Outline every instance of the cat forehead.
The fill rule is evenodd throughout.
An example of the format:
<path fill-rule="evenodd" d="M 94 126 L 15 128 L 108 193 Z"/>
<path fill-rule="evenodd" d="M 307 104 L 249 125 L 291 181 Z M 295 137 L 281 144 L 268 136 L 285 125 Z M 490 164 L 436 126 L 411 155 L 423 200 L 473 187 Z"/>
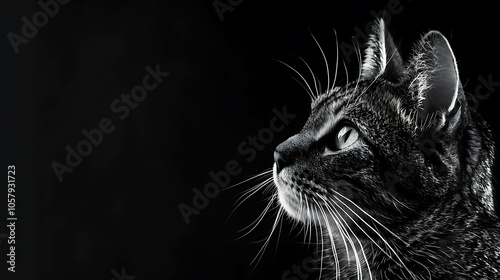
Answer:
<path fill-rule="evenodd" d="M 383 122 L 390 120 L 393 122 L 406 123 L 406 126 L 413 129 L 415 123 L 414 116 L 409 108 L 405 108 L 404 96 L 399 96 L 398 92 L 398 88 L 391 85 L 387 85 L 383 82 L 377 83 L 360 81 L 360 82 L 347 85 L 343 87 L 336 87 L 326 92 L 313 101 L 311 114 L 309 120 L 304 128 L 316 139 L 320 138 L 337 126 L 340 121 L 345 120 L 350 121 L 358 125 L 360 121 L 377 122 L 381 122 L 381 118 L 386 118 Z"/>
<path fill-rule="evenodd" d="M 358 90 L 358 87 L 348 85 L 344 87 L 336 87 L 322 94 L 312 102 L 312 110 L 309 118 L 304 128 L 311 136 L 317 140 L 333 129 L 337 124 L 337 123 L 343 119 L 348 108 L 348 106 L 356 106 Z"/>
<path fill-rule="evenodd" d="M 322 94 L 312 101 L 311 105 L 312 113 L 321 114 L 330 114 L 337 115 L 341 111 L 347 107 L 355 107 L 363 103 L 371 103 L 370 98 L 370 92 L 376 89 L 374 87 L 370 90 L 368 82 L 363 81 L 353 83 L 340 87 L 335 87 Z"/>
<path fill-rule="evenodd" d="M 331 99 L 328 99 L 324 102 L 320 103 L 312 112 L 304 128 L 305 131 L 316 140 L 320 139 L 322 137 L 334 128 L 342 117 L 342 108 L 338 105 L 341 105 Z"/>
<path fill-rule="evenodd" d="M 359 80 L 356 82 L 352 82 L 347 84 L 343 86 L 336 86 L 326 91 L 313 100 L 311 104 L 312 109 L 323 106 L 330 102 L 339 102 L 347 97 L 354 99 L 355 95 L 360 95 L 370 90 L 375 90 L 379 83 L 376 80 L 377 85 L 372 81 Z"/>

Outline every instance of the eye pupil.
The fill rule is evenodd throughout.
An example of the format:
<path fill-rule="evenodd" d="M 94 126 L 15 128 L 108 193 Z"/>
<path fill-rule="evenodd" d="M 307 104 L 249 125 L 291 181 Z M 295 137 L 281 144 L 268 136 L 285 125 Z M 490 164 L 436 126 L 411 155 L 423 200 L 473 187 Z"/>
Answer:
<path fill-rule="evenodd" d="M 344 149 L 352 145 L 357 142 L 360 136 L 359 132 L 354 126 L 347 122 L 343 122 L 336 127 L 336 128 L 331 130 L 323 139 L 324 146 L 325 152 L 324 150 L 324 155 L 330 155 L 336 152 Z"/>
<path fill-rule="evenodd" d="M 359 134 L 356 129 L 351 126 L 347 125 L 345 125 L 337 132 L 337 136 L 335 139 L 335 145 L 336 149 L 340 150 L 346 148 L 354 143 L 358 140 L 359 136 Z"/>
<path fill-rule="evenodd" d="M 344 127 L 339 133 L 339 139 L 341 143 L 345 143 L 352 131 L 352 128 L 350 128 Z M 343 135 L 342 133 L 343 131 Z"/>

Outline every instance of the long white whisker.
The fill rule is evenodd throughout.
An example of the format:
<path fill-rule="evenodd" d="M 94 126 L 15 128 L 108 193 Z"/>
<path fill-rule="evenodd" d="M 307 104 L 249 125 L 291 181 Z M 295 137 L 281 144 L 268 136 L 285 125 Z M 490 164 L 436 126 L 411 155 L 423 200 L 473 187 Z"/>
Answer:
<path fill-rule="evenodd" d="M 376 78 L 371 82 L 370 83 L 366 88 L 367 89 L 365 89 L 359 94 L 357 98 L 360 99 L 371 87 L 379 78 L 381 76 L 376 76 Z"/>
<path fill-rule="evenodd" d="M 256 267 L 262 258 L 266 249 L 273 234 L 276 228 L 279 221 L 284 213 L 284 208 L 282 207 L 280 207 L 276 216 L 272 229 L 263 245 L 254 258 L 251 262 L 250 265 L 252 265 L 255 261 L 255 265 L 254 269 Z"/>
<path fill-rule="evenodd" d="M 309 91 L 305 85 L 300 81 L 294 77 L 291 78 L 296 81 L 308 94 L 312 101 L 313 100 L 316 98 L 309 92 Z"/>
<path fill-rule="evenodd" d="M 384 254 L 391 258 L 392 258 L 391 254 L 389 253 L 385 250 L 376 242 L 373 239 L 356 221 L 356 220 L 349 215 L 343 208 L 334 201 L 332 200 L 333 203 L 352 221 L 358 228 L 360 230 L 373 242 L 375 246 L 381 250 Z M 379 237 L 380 238 L 384 239 L 383 238 L 374 228 L 370 227 L 374 232 L 376 232 Z M 348 207 L 349 206 L 344 205 L 344 207 L 348 208 L 351 212 L 355 212 L 353 210 Z M 362 220 L 361 217 L 360 217 L 356 215 L 360 220 Z M 388 243 L 386 240 L 384 243 Z M 363 221 L 365 224 L 367 223 Z"/>
<path fill-rule="evenodd" d="M 347 255 L 347 259 L 350 259 L 348 253 L 349 249 L 345 240 L 347 240 L 353 251 L 355 258 L 357 271 L 361 271 L 361 274 L 358 274 L 358 278 L 362 276 L 362 272 L 361 265 L 354 242 L 350 236 L 349 232 L 351 232 L 358 242 L 361 248 L 361 251 L 363 251 L 362 246 L 359 240 L 339 213 L 330 205 L 328 203 L 324 197 L 319 196 L 323 201 L 326 205 L 327 209 L 334 219 L 334 221 L 338 228 L 343 240 Z M 371 272 L 370 275 L 371 278 Z"/>
<path fill-rule="evenodd" d="M 332 89 L 334 88 L 336 83 L 338 71 L 339 52 L 339 49 L 338 38 L 336 30 L 334 29 L 336 45 L 336 59 L 335 70 L 335 74 L 333 82 L 331 88 Z"/>
<path fill-rule="evenodd" d="M 223 190 L 227 190 L 235 187 L 250 181 L 253 180 L 257 179 L 257 178 L 265 176 L 269 174 L 272 174 L 273 170 L 272 166 L 271 168 L 266 169 L 260 173 L 257 174 L 243 181 L 239 182 L 235 184 L 224 188 Z"/>
<path fill-rule="evenodd" d="M 361 79 L 361 70 L 362 64 L 361 51 L 359 47 L 360 46 L 356 44 L 354 39 L 353 38 L 353 43 L 355 47 L 357 60 L 358 60 L 358 76 L 354 90 L 355 93 L 357 89 L 360 81 Z"/>
<path fill-rule="evenodd" d="M 357 276 L 358 279 L 362 279 L 363 274 L 361 264 L 361 260 L 359 259 L 358 252 L 355 245 L 353 241 L 350 237 L 352 235 L 356 239 L 357 243 L 359 246 L 362 253 L 365 257 L 365 261 L 368 261 L 366 260 L 366 256 L 364 253 L 362 244 L 346 222 L 344 220 L 344 225 L 347 229 L 346 236 L 348 236 L 348 239 L 354 253 L 355 260 L 356 264 Z M 333 212 L 332 215 L 336 215 Z M 370 274 L 370 279 L 371 277 L 371 272 Z"/>
<path fill-rule="evenodd" d="M 318 209 L 320 210 L 324 220 L 330 241 L 332 249 L 332 253 L 334 258 L 336 272 L 340 270 L 338 254 L 334 238 L 333 237 L 333 233 L 328 221 L 328 218 L 324 210 L 321 206 L 316 199 L 312 198 L 315 203 Z M 334 219 L 334 217 L 331 218 Z"/>
<path fill-rule="evenodd" d="M 312 33 L 310 33 L 312 37 L 316 43 L 323 57 L 326 68 L 327 74 L 327 87 L 326 92 L 329 92 L 330 90 L 329 86 L 330 84 L 330 75 L 328 62 L 326 58 L 325 54 L 322 48 L 315 37 Z"/>
<path fill-rule="evenodd" d="M 299 217 L 301 217 L 304 219 L 302 229 L 304 241 L 303 240 L 304 244 L 308 244 L 308 245 L 312 244 L 312 224 L 310 219 L 311 213 L 310 214 L 309 204 L 307 200 L 307 197 L 302 195 L 302 193 L 299 193 L 300 204 L 300 208 Z"/>
<path fill-rule="evenodd" d="M 326 199 L 321 196 L 318 197 L 321 198 L 325 204 L 329 213 L 334 217 L 335 217 L 334 221 L 338 229 L 342 239 L 344 246 L 346 250 L 346 259 L 350 259 L 349 247 L 347 245 L 346 238 L 350 240 L 350 237 L 347 231 L 343 225 L 343 224 L 347 223 L 345 221 L 332 206 L 327 203 Z"/>
<path fill-rule="evenodd" d="M 324 247 L 323 232 L 324 231 L 320 230 L 319 231 L 321 235 L 320 237 L 321 243 L 321 253 L 320 272 L 319 278 L 320 280 L 322 275 L 323 269 L 323 265 L 324 255 L 323 257 L 324 251 Z M 334 243 L 332 246 L 332 254 L 334 255 L 335 263 L 338 263 L 338 259 Z M 316 202 L 313 197 L 313 201 L 315 202 L 317 208 L 321 210 L 321 208 L 317 202 Z M 321 218 L 319 216 L 320 213 L 316 212 L 318 217 L 318 222 Z M 323 213 L 323 217 L 325 220 L 326 222 L 326 218 Z"/>
<path fill-rule="evenodd" d="M 297 55 L 296 55 L 305 65 L 308 69 L 314 81 L 314 87 L 316 91 L 316 94 L 313 94 L 315 100 L 319 95 L 318 82 L 319 81 L 316 77 L 316 76 L 312 70 L 312 69 L 306 61 L 301 57 Z"/>
<path fill-rule="evenodd" d="M 370 237 L 348 213 L 334 201 L 331 201 L 336 204 L 338 208 L 344 212 L 347 217 L 367 236 L 375 245 L 387 255 L 387 253 Z M 370 278 L 372 280 L 372 276 L 370 267 L 369 262 L 364 251 L 362 244 L 355 233 L 350 228 L 346 222 L 344 221 L 344 223 L 346 223 L 349 230 L 354 236 L 360 245 L 360 249 L 363 255 Z M 344 220 L 343 218 L 341 219 Z"/>
<path fill-rule="evenodd" d="M 237 205 L 234 207 L 236 208 L 245 200 L 252 196 L 267 185 L 267 184 L 272 183 L 273 179 L 274 178 L 271 177 L 267 178 L 263 181 L 252 187 L 247 190 L 243 191 L 240 195 L 240 196 L 235 202 L 233 205 Z"/>
<path fill-rule="evenodd" d="M 320 268 L 320 272 L 318 280 L 319 279 L 323 278 L 322 277 L 323 266 L 324 254 L 324 246 L 323 233 L 321 230 L 319 231 L 321 236 L 319 236 L 319 237 L 321 241 L 321 251 Z M 318 214 L 318 218 L 319 220 L 319 216 Z"/>
<path fill-rule="evenodd" d="M 302 80 L 306 85 L 308 89 L 308 93 L 311 98 L 314 99 L 313 97 L 314 97 L 313 91 L 310 86 L 306 79 L 304 78 L 302 74 L 300 74 L 297 70 L 286 63 L 280 60 L 276 60 L 281 63 L 296 73 Z"/>
<path fill-rule="evenodd" d="M 309 202 L 307 200 L 307 196 L 304 196 L 304 203 L 306 211 L 305 216 L 306 214 L 306 225 L 304 233 L 306 238 L 308 239 L 308 243 L 306 244 L 311 244 L 312 242 L 312 226 L 313 228 L 312 219 L 309 217 L 313 217 L 312 216 L 311 210 L 309 206 Z M 301 197 L 302 199 L 302 194 Z"/>
<path fill-rule="evenodd" d="M 346 76 L 346 89 L 345 89 L 347 92 L 347 87 L 349 84 L 349 76 L 347 66 L 344 60 L 343 63 L 343 64 Z"/>
<path fill-rule="evenodd" d="M 280 219 L 280 223 L 279 221 L 280 224 L 278 232 L 278 235 L 276 245 L 274 253 L 275 255 L 276 256 L 278 248 L 279 242 L 281 235 L 282 229 L 283 219 Z"/>
<path fill-rule="evenodd" d="M 319 77 L 315 76 L 316 80 L 317 80 L 318 88 L 317 92 L 316 93 L 316 98 L 318 98 L 321 94 L 323 91 L 322 92 L 322 87 Z"/>
<path fill-rule="evenodd" d="M 368 223 L 363 219 L 354 211 L 346 204 L 341 200 L 337 198 L 337 200 L 341 203 L 347 208 L 359 219 L 374 232 L 394 255 L 398 261 L 405 269 L 410 275 L 413 279 L 417 279 L 413 273 L 409 269 L 401 259 L 395 249 L 387 242 L 385 238 L 382 237 L 380 233 L 376 230 Z M 331 190 L 337 194 L 337 196 L 341 197 L 349 202 L 358 209 L 365 215 L 379 225 L 385 230 L 391 234 L 396 238 L 402 242 L 407 246 L 409 246 L 408 243 L 403 240 L 397 235 L 391 231 L 376 219 L 364 210 L 351 200 L 335 190 Z M 392 258 L 389 254 L 388 257 Z"/>
<path fill-rule="evenodd" d="M 226 220 L 226 222 L 227 222 L 237 209 L 247 200 L 252 196 L 258 192 L 263 188 L 270 184 L 272 185 L 273 178 L 272 177 L 266 179 L 262 182 L 246 191 L 242 193 L 242 195 L 236 200 L 235 204 L 236 204 Z"/>
<path fill-rule="evenodd" d="M 265 208 L 257 218 L 251 223 L 238 231 L 239 232 L 245 231 L 246 230 L 250 228 L 247 232 L 238 238 L 236 239 L 240 239 L 246 236 L 252 232 L 260 223 L 268 212 L 272 205 L 273 205 L 275 199 L 274 195 L 269 201 L 266 207 Z"/>
<path fill-rule="evenodd" d="M 407 246 L 409 246 L 409 244 L 402 239 L 381 223 L 367 212 L 351 200 L 345 196 L 338 192 L 332 189 L 333 192 L 338 196 L 344 199 L 349 202 L 359 210 L 365 215 L 371 219 L 385 230 L 402 242 Z M 337 200 L 344 205 L 344 206 L 349 207 L 339 199 Z M 352 212 L 359 218 L 359 216 L 356 212 Z M 367 226 L 371 227 L 372 226 L 365 222 Z"/>
<path fill-rule="evenodd" d="M 353 92 L 356 94 L 351 94 L 349 97 L 348 102 L 347 100 L 348 107 L 351 106 L 352 103 L 351 102 L 354 97 L 358 98 L 356 92 L 358 88 L 360 80 L 361 80 L 361 73 L 362 63 L 361 50 L 360 50 L 358 45 L 356 44 L 354 39 L 353 38 L 353 43 L 355 47 L 356 56 L 358 61 L 358 75 L 355 86 Z"/>

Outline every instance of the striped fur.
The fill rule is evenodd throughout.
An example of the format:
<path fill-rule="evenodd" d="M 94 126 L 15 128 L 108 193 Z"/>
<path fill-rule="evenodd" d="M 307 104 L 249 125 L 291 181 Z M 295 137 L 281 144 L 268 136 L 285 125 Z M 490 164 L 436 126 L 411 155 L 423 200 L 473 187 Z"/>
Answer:
<path fill-rule="evenodd" d="M 300 132 L 279 145 L 275 152 L 274 179 L 281 208 L 290 216 L 301 223 L 308 234 L 317 234 L 322 242 L 318 246 L 321 256 L 317 263 L 322 279 L 500 279 L 500 225 L 493 206 L 491 170 L 494 156 L 494 145 L 489 128 L 477 113 L 468 108 L 464 92 L 459 80 L 456 61 L 448 42 L 439 32 L 431 31 L 416 43 L 411 59 L 404 63 L 381 19 L 375 25 L 367 47 L 358 80 L 342 87 L 335 87 L 314 98 L 309 118 Z M 342 131 L 357 131 L 359 134 L 339 134 L 340 127 L 348 127 Z"/>

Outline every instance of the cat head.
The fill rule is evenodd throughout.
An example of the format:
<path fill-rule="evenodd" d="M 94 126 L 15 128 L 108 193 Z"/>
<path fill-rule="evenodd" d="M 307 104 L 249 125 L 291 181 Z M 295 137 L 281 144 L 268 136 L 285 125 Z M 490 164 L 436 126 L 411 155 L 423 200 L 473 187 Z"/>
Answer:
<path fill-rule="evenodd" d="M 460 139 L 464 137 L 464 129 L 470 116 L 458 73 L 456 59 L 446 38 L 437 31 L 429 31 L 415 44 L 411 57 L 405 64 L 382 19 L 375 24 L 367 45 L 358 80 L 341 87 L 329 89 L 313 101 L 310 115 L 302 130 L 278 146 L 275 151 L 274 177 L 280 203 L 289 215 L 300 221 L 313 221 L 319 223 L 354 222 L 363 216 L 369 216 L 385 224 L 403 223 L 407 217 L 443 201 L 451 193 L 460 191 L 463 165 L 460 160 L 463 156 Z"/>

